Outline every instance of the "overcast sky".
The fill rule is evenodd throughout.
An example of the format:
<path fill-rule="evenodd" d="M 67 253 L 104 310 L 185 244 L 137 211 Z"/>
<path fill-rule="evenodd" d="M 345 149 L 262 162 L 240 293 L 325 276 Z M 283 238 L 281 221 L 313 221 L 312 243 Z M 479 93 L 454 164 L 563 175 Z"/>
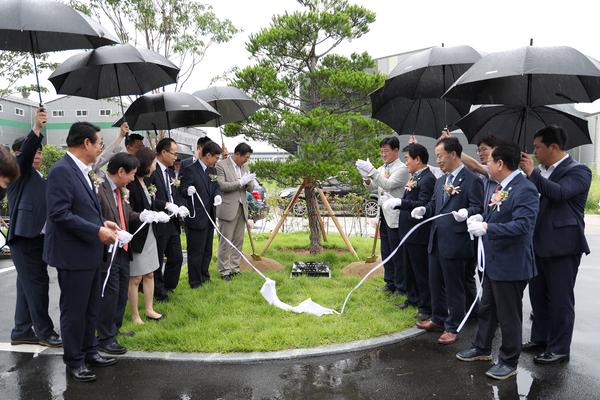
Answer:
<path fill-rule="evenodd" d="M 374 57 L 380 57 L 443 43 L 447 46 L 466 44 L 485 52 L 499 51 L 527 45 L 530 38 L 534 38 L 534 45 L 543 46 L 569 45 L 589 55 L 600 60 L 600 2 L 596 0 L 587 1 L 579 0 L 564 1 L 548 0 L 505 0 L 501 1 L 449 0 L 410 1 L 388 0 L 355 0 L 350 2 L 362 5 L 376 12 L 376 22 L 371 25 L 371 31 L 361 38 L 339 47 L 338 53 L 346 54 L 367 51 Z M 268 25 L 272 15 L 300 8 L 294 0 L 204 0 L 212 5 L 220 18 L 228 18 L 243 31 L 228 43 L 210 48 L 203 62 L 197 68 L 183 90 L 190 92 L 207 87 L 213 77 L 236 65 L 243 66 L 250 64 L 244 45 L 248 35 Z M 43 96 L 48 99 L 56 97 L 53 93 Z M 63 55 L 58 61 L 63 61 L 70 52 Z M 51 91 L 53 87 L 46 81 Z"/>

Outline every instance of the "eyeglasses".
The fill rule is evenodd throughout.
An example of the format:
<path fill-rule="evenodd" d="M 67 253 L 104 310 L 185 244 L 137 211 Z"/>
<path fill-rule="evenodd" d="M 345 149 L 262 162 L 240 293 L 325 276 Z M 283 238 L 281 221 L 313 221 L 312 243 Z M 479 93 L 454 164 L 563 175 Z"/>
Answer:
<path fill-rule="evenodd" d="M 176 152 L 168 151 L 166 152 L 176 157 L 178 153 L 175 151 Z"/>

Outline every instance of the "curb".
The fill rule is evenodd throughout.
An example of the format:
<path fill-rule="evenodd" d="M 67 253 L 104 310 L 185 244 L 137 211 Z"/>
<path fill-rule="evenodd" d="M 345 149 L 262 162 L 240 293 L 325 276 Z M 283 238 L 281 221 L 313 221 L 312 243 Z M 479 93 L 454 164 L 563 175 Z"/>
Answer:
<path fill-rule="evenodd" d="M 414 337 L 423 333 L 425 331 L 415 328 L 410 328 L 401 332 L 369 339 L 361 340 L 340 344 L 336 344 L 316 347 L 268 352 L 228 353 L 194 353 L 172 352 L 143 352 L 131 351 L 123 355 L 115 357 L 123 359 L 160 360 L 171 361 L 190 361 L 206 363 L 245 363 L 278 360 L 288 360 L 300 358 L 332 355 L 360 351 L 397 343 Z M 48 355 L 63 355 L 62 349 L 48 349 L 41 354 Z"/>

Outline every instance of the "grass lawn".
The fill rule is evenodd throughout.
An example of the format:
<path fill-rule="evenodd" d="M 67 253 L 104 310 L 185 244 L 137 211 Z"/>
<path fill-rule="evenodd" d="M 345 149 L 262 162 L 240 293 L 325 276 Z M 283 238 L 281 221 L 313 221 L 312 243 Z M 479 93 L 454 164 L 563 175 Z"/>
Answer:
<path fill-rule="evenodd" d="M 283 311 L 268 304 L 262 297 L 259 291 L 263 281 L 255 272 L 245 272 L 230 282 L 221 281 L 216 268 L 216 239 L 211 270 L 212 282 L 196 290 L 190 289 L 187 280 L 187 270 L 184 266 L 178 288 L 170 297 L 169 304 L 155 304 L 156 310 L 166 315 L 161 322 L 148 321 L 142 326 L 131 324 L 129 308 L 126 313 L 122 330 L 135 330 L 135 336 L 119 338 L 120 342 L 131 350 L 156 351 L 205 352 L 243 352 L 276 350 L 307 347 L 344 342 L 378 336 L 399 331 L 414 325 L 415 309 L 400 310 L 394 306 L 404 298 L 393 298 L 374 289 L 383 283 L 381 279 L 369 279 L 361 288 L 354 292 L 343 315 L 331 315 L 320 317 Z M 344 299 L 350 289 L 358 282 L 358 278 L 341 276 L 340 269 L 355 260 L 346 250 L 339 235 L 329 235 L 328 249 L 315 258 L 302 251 L 308 248 L 308 233 L 280 234 L 276 238 L 266 256 L 280 262 L 286 269 L 282 272 L 267 272 L 267 276 L 276 281 L 279 299 L 294 306 L 309 297 L 323 306 L 340 310 Z M 291 266 L 295 260 L 309 261 L 314 260 L 329 261 L 332 271 L 332 278 L 289 278 Z M 361 259 L 369 255 L 373 239 L 351 237 L 352 242 Z M 268 235 L 258 235 L 255 239 L 258 249 L 262 249 Z M 249 242 L 246 238 L 244 251 L 250 252 Z"/>

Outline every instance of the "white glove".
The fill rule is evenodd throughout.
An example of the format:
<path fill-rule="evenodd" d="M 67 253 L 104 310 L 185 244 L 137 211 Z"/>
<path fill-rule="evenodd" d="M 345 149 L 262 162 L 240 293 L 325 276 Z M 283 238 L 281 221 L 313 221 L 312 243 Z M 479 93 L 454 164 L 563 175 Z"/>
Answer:
<path fill-rule="evenodd" d="M 356 165 L 360 172 L 361 171 L 368 176 L 372 175 L 375 171 L 375 169 L 371 162 L 367 160 L 360 160 L 360 159 L 356 161 Z"/>
<path fill-rule="evenodd" d="M 165 206 L 165 209 L 171 213 L 177 215 L 179 211 L 179 207 L 175 204 L 173 203 L 167 202 Z"/>
<path fill-rule="evenodd" d="M 477 214 L 470 216 L 467 220 L 467 224 L 469 224 L 472 222 L 483 222 L 483 217 L 480 215 L 482 214 Z"/>
<path fill-rule="evenodd" d="M 166 223 L 170 221 L 170 216 L 165 213 L 166 212 L 161 211 L 156 213 L 154 222 L 159 223 Z"/>
<path fill-rule="evenodd" d="M 478 237 L 482 236 L 486 234 L 486 230 L 484 226 L 485 223 L 480 221 L 473 221 L 468 224 L 467 229 L 468 227 L 468 232 L 472 235 Z"/>
<path fill-rule="evenodd" d="M 241 186 L 245 186 L 256 178 L 256 174 L 252 173 L 248 173 L 250 174 L 243 175 L 240 179 L 240 184 Z"/>
<path fill-rule="evenodd" d="M 389 210 L 393 210 L 396 206 L 400 206 L 402 202 L 402 199 L 391 197 L 384 202 L 383 207 L 385 209 Z"/>
<path fill-rule="evenodd" d="M 468 211 L 464 208 L 463 208 L 456 211 L 452 211 L 452 214 L 454 218 L 457 222 L 463 222 L 467 220 L 468 216 Z"/>
<path fill-rule="evenodd" d="M 189 186 L 187 190 L 187 195 L 189 196 L 193 196 L 196 192 L 196 188 L 193 186 Z"/>
<path fill-rule="evenodd" d="M 426 214 L 426 208 L 422 206 L 414 208 L 411 212 L 411 217 L 414 219 L 422 219 L 425 214 Z"/>
<path fill-rule="evenodd" d="M 144 209 L 139 215 L 139 218 L 142 223 L 146 222 L 150 223 L 154 221 L 156 212 L 154 211 Z"/>
<path fill-rule="evenodd" d="M 222 204 L 222 197 L 220 195 L 216 195 L 214 198 L 213 203 L 214 206 L 218 206 Z"/>
<path fill-rule="evenodd" d="M 185 206 L 180 206 L 178 210 L 178 216 L 184 218 L 188 217 L 190 214 L 189 209 Z"/>
<path fill-rule="evenodd" d="M 124 230 L 120 230 L 116 232 L 121 246 L 122 245 L 129 243 L 132 240 L 133 236 L 132 234 Z"/>

